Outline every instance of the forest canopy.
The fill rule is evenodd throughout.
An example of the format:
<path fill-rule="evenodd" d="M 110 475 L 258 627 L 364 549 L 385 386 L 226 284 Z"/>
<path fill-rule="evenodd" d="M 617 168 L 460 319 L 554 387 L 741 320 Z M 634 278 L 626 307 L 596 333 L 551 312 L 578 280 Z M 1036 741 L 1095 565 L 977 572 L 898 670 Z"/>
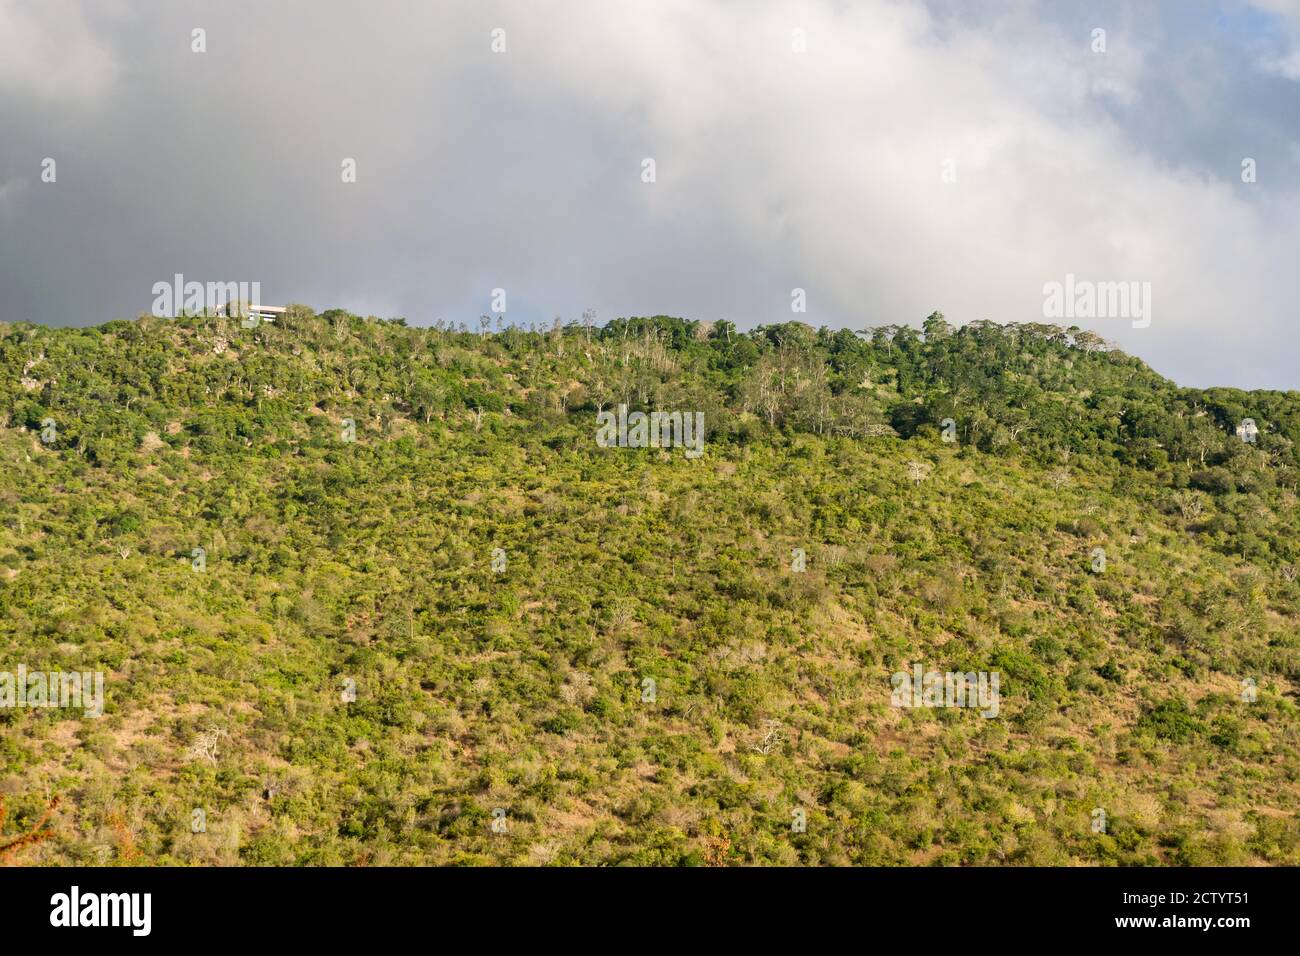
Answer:
<path fill-rule="evenodd" d="M 811 864 L 1300 864 L 1296 698 L 1300 393 L 1180 388 L 1086 329 L 945 320 L 837 331 L 793 322 L 754 328 L 660 316 L 559 322 L 548 328 L 431 326 L 292 307 L 282 319 L 245 329 L 236 318 L 144 318 L 79 329 L 0 324 L 0 670 L 103 672 L 105 715 L 0 706 L 0 791 L 9 815 L 0 839 L 45 827 L 20 853 L 26 863 L 410 864 L 466 863 Z M 1001 676 L 998 715 L 891 706 L 890 675 L 914 666 Z M 597 443 L 598 416 L 617 409 L 703 414 L 703 455 Z"/>

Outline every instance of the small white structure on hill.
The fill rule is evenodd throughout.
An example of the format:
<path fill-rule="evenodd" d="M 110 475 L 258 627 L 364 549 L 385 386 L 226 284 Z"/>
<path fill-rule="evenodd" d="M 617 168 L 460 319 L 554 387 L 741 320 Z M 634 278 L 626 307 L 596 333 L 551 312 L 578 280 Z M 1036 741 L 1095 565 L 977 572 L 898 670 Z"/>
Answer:
<path fill-rule="evenodd" d="M 282 316 L 287 312 L 287 307 L 283 307 L 253 304 L 242 301 L 227 303 L 225 310 L 225 314 L 230 317 L 237 317 L 243 319 L 243 325 L 250 328 L 264 322 L 274 323 L 277 317 Z"/>

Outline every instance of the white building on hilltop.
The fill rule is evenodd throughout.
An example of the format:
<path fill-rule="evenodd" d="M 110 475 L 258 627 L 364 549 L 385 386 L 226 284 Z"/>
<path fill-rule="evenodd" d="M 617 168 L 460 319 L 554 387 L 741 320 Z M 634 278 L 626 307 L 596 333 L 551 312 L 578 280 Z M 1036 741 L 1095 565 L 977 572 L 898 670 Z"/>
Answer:
<path fill-rule="evenodd" d="M 259 324 L 263 322 L 274 323 L 277 317 L 283 316 L 287 311 L 287 307 L 283 307 L 253 304 L 242 301 L 227 303 L 224 310 L 224 314 L 229 317 L 237 317 L 252 325 Z"/>

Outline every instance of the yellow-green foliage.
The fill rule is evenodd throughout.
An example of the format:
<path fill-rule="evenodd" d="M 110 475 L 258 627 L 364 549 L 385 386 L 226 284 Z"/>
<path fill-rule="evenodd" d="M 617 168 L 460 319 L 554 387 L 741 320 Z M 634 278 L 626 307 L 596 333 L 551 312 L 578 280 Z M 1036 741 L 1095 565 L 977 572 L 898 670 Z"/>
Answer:
<path fill-rule="evenodd" d="M 175 864 L 1300 864 L 1296 714 L 1296 394 L 1182 390 L 1079 330 L 981 325 L 830 333 L 792 324 L 751 333 L 666 318 L 482 336 L 295 308 L 284 322 L 247 331 L 230 319 L 139 320 L 86 329 L 0 328 L 0 669 L 104 671 L 107 713 L 97 720 L 67 709 L 0 708 L 0 789 L 18 834 L 63 795 L 45 840 L 25 848 L 21 862 Z M 596 411 L 615 405 L 705 412 L 706 452 L 596 447 Z M 1001 713 L 891 707 L 890 675 L 919 663 L 928 669 L 1000 672 Z M 1246 414 L 1260 423 L 1259 443 L 1243 444 L 1231 429 Z"/>

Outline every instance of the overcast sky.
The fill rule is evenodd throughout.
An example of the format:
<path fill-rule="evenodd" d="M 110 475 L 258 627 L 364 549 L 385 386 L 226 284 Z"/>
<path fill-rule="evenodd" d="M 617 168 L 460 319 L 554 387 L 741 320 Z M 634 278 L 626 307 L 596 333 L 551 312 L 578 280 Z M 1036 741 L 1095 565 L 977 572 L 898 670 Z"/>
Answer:
<path fill-rule="evenodd" d="M 1137 329 L 1125 316 L 1079 320 L 1181 384 L 1300 389 L 1296 287 L 1300 254 L 1300 0 L 1123 2 L 735 0 L 552 0 L 433 2 L 302 0 L 0 0 L 0 320 L 89 325 L 150 311 L 157 281 L 260 281 L 264 304 L 296 302 L 375 315 L 474 323 L 503 287 L 512 321 L 663 313 L 750 326 L 795 318 L 836 328 L 920 321 L 937 308 L 951 320 L 1044 321 L 1044 283 L 1078 280 L 1150 282 L 1150 326 Z M 791 289 L 806 289 L 807 313 L 791 314 Z M 342 163 L 354 158 L 357 182 L 343 183 Z M 55 159 L 55 182 L 42 182 L 44 159 Z M 205 30 L 206 52 L 194 52 L 193 30 Z M 505 52 L 493 52 L 493 30 L 504 30 Z M 654 159 L 655 182 L 643 182 L 644 159 Z M 1243 182 L 1244 159 L 1254 159 L 1255 182 Z"/>

